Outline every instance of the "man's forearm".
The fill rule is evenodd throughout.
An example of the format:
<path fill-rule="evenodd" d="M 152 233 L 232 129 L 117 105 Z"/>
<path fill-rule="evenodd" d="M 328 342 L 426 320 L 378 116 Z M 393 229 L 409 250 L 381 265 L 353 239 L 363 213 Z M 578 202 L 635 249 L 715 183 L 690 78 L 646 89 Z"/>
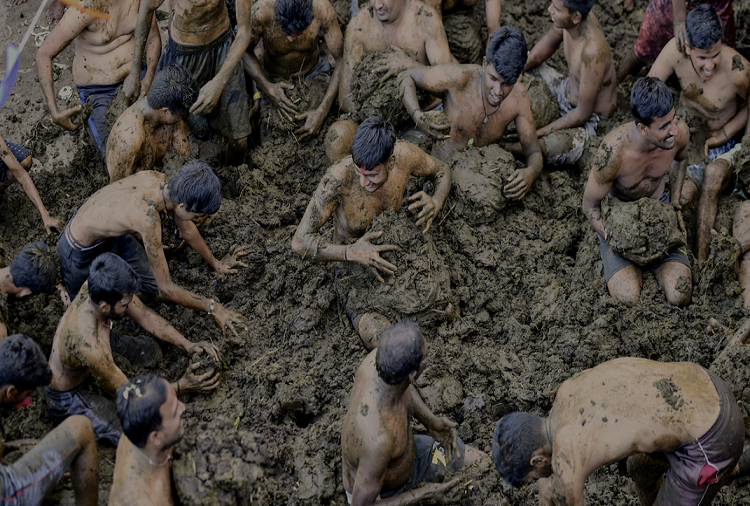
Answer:
<path fill-rule="evenodd" d="M 536 149 L 529 149 L 531 150 L 523 149 L 526 153 L 526 159 L 527 167 L 533 171 L 537 176 L 542 172 L 543 168 L 544 160 L 540 151 L 537 144 Z"/>
<path fill-rule="evenodd" d="M 52 63 L 50 58 L 37 56 L 37 71 L 40 85 L 51 115 L 56 115 L 59 111 L 56 102 L 52 73 Z"/>
<path fill-rule="evenodd" d="M 673 18 L 673 22 L 674 24 L 686 22 L 686 0 L 672 0 Z"/>
<path fill-rule="evenodd" d="M 134 39 L 134 50 L 131 70 L 135 75 L 139 75 L 143 59 L 144 51 L 151 31 L 152 21 L 155 12 L 164 0 L 142 0 L 140 4 L 136 24 Z"/>
<path fill-rule="evenodd" d="M 159 286 L 159 292 L 162 299 L 194 310 L 203 311 L 207 313 L 211 310 L 211 299 L 197 295 L 189 291 L 170 281 L 167 286 L 163 287 Z"/>
<path fill-rule="evenodd" d="M 50 216 L 44 205 L 30 176 L 23 168 L 19 166 L 17 171 L 13 171 L 16 178 L 23 188 L 26 194 L 38 210 L 43 219 L 48 219 Z"/>
<path fill-rule="evenodd" d="M 407 74 L 403 77 L 401 85 L 402 102 L 409 115 L 413 117 L 414 113 L 419 110 L 421 110 L 417 93 L 416 84 L 411 76 Z"/>
<path fill-rule="evenodd" d="M 244 69 L 255 83 L 260 91 L 266 93 L 270 84 L 262 68 L 262 66 L 257 56 L 253 51 L 248 51 L 242 57 L 242 61 Z"/>
<path fill-rule="evenodd" d="M 245 27 L 241 26 L 230 48 L 225 61 L 214 79 L 218 80 L 222 85 L 222 90 L 240 62 L 248 47 L 250 40 L 249 26 Z"/>
<path fill-rule="evenodd" d="M 320 262 L 333 261 L 349 261 L 347 254 L 349 246 L 343 245 L 336 245 L 322 242 L 323 238 L 321 234 L 309 234 L 295 235 L 292 244 L 292 248 L 300 257 Z"/>
<path fill-rule="evenodd" d="M 143 81 L 147 89 L 150 88 L 150 85 L 155 75 L 157 65 L 161 55 L 162 45 L 159 31 L 154 18 L 151 31 L 149 33 L 146 49 L 146 63 L 147 69 Z M 140 67 L 137 71 L 140 72 Z"/>
<path fill-rule="evenodd" d="M 596 233 L 605 239 L 605 231 L 604 229 L 601 211 L 601 200 L 597 205 L 589 204 L 587 206 L 586 197 L 584 197 L 584 213 L 587 217 Z"/>
<path fill-rule="evenodd" d="M 590 118 L 591 114 L 586 115 L 579 106 L 569 112 L 541 129 L 544 135 L 560 130 L 577 127 L 585 124 Z"/>
<path fill-rule="evenodd" d="M 447 198 L 450 191 L 451 183 L 451 174 L 450 169 L 447 164 L 443 164 L 442 170 L 439 170 L 436 176 L 439 180 L 435 192 L 435 197 L 439 199 L 441 208 Z"/>
<path fill-rule="evenodd" d="M 685 159 L 678 163 L 676 167 L 670 172 L 670 198 L 671 202 L 679 204 L 686 173 L 687 159 Z"/>
<path fill-rule="evenodd" d="M 220 262 L 213 254 L 198 230 L 197 229 L 189 234 L 187 238 L 185 239 L 189 246 L 201 256 L 214 270 L 218 270 L 219 264 Z"/>
<path fill-rule="evenodd" d="M 332 106 L 338 93 L 338 87 L 341 74 L 341 67 L 342 65 L 341 60 L 337 61 L 330 79 L 326 93 L 318 108 L 326 115 L 329 113 Z"/>
<path fill-rule="evenodd" d="M 432 420 L 436 417 L 422 399 L 414 385 L 410 385 L 411 393 L 411 404 L 414 416 L 425 428 L 429 430 Z"/>

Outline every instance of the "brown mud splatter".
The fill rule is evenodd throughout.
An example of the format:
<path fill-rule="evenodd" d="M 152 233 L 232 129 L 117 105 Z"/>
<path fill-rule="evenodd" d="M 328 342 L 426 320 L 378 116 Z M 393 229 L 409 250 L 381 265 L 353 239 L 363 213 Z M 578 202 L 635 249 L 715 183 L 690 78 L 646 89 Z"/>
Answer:
<path fill-rule="evenodd" d="M 526 87 L 531 105 L 532 113 L 534 120 L 535 128 L 539 129 L 551 123 L 560 117 L 559 104 L 549 88 L 543 80 L 534 77 L 527 73 L 524 77 L 524 84 Z"/>
<path fill-rule="evenodd" d="M 653 383 L 653 385 L 659 392 L 664 401 L 674 410 L 679 410 L 685 402 L 679 393 L 680 389 L 670 378 L 663 378 Z"/>

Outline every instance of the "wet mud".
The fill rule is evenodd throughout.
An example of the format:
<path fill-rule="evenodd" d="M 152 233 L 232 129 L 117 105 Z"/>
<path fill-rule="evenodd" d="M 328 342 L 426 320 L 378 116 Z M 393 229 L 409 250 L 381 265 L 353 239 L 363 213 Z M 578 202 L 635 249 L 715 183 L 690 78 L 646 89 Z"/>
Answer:
<path fill-rule="evenodd" d="M 453 14 L 446 16 L 443 20 L 443 24 L 448 41 L 451 53 L 460 63 L 469 64 L 477 64 L 481 63 L 484 47 L 481 36 L 480 27 L 481 25 L 470 16 L 465 14 Z"/>
<path fill-rule="evenodd" d="M 287 83 L 293 85 L 292 89 L 284 90 L 286 96 L 297 108 L 299 114 L 315 110 L 321 103 L 326 93 L 330 78 L 321 74 L 308 79 L 300 78 Z M 293 116 L 291 121 L 281 114 L 272 104 L 267 96 L 263 95 L 261 102 L 260 122 L 263 129 L 262 139 L 264 140 L 269 137 L 290 135 L 299 128 L 304 125 L 304 121 L 298 121 Z M 282 80 L 276 76 L 270 76 L 271 82 L 276 83 Z"/>
<path fill-rule="evenodd" d="M 534 120 L 535 127 L 537 130 L 551 123 L 560 117 L 559 107 L 559 103 L 549 88 L 544 81 L 529 74 L 525 74 L 523 82 L 527 90 Z"/>
<path fill-rule="evenodd" d="M 709 160 L 705 153 L 705 143 L 709 136 L 709 130 L 707 121 L 692 109 L 682 106 L 678 104 L 675 111 L 675 115 L 687 123 L 690 131 L 690 140 L 688 148 L 688 165 L 704 163 L 708 163 Z"/>

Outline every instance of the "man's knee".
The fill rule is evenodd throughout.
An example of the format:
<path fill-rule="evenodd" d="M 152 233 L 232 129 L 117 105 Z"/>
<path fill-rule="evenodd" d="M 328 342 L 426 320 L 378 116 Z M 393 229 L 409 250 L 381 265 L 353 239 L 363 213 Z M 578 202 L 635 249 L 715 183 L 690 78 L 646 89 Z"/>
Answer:
<path fill-rule="evenodd" d="M 95 437 L 90 419 L 88 417 L 81 415 L 72 415 L 64 420 L 60 425 L 60 427 L 64 428 L 70 432 L 79 444 L 79 448 L 85 446 L 91 443 L 95 442 Z"/>
<path fill-rule="evenodd" d="M 680 307 L 684 306 L 690 303 L 692 295 L 692 273 L 690 267 L 678 261 L 672 261 L 664 264 L 657 269 L 656 274 L 657 278 L 663 289 L 665 295 L 669 304 Z"/>
<path fill-rule="evenodd" d="M 684 276 L 679 276 L 674 285 L 675 286 L 665 287 L 665 295 L 669 304 L 679 307 L 685 306 L 691 302 L 692 292 L 692 282 Z"/>
<path fill-rule="evenodd" d="M 709 163 L 705 170 L 703 186 L 705 191 L 717 193 L 721 190 L 731 174 L 731 169 L 729 164 L 726 160 L 718 159 L 710 163 Z"/>
<path fill-rule="evenodd" d="M 329 127 L 325 137 L 325 149 L 327 161 L 330 166 L 350 153 L 354 134 L 356 133 L 357 125 L 353 120 L 342 120 L 335 123 Z"/>
<path fill-rule="evenodd" d="M 628 307 L 633 307 L 638 304 L 641 290 L 641 281 L 639 268 L 634 265 L 628 265 L 628 266 L 614 273 L 607 283 L 608 290 L 611 296 L 615 298 L 624 305 Z"/>

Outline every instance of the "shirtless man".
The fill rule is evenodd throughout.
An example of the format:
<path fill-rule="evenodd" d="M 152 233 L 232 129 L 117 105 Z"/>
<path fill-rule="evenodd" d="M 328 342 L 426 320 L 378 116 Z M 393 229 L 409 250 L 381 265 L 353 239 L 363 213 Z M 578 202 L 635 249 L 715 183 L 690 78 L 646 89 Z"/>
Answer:
<path fill-rule="evenodd" d="M 251 48 L 243 57 L 244 67 L 259 89 L 266 94 L 272 105 L 290 120 L 304 121 L 304 125 L 295 131 L 300 141 L 317 135 L 335 100 L 337 94 L 343 53 L 343 38 L 335 12 L 329 0 L 261 0 L 254 5 L 252 16 L 253 22 L 249 47 Z M 285 96 L 284 89 L 294 88 L 289 82 L 271 83 L 266 74 L 274 74 L 286 81 L 302 78 L 306 79 L 321 75 L 327 75 L 329 79 L 327 92 L 316 109 L 300 113 L 295 105 Z M 320 39 L 324 40 L 336 64 L 332 70 L 328 61 L 320 54 Z M 263 41 L 262 64 L 251 49 Z"/>
<path fill-rule="evenodd" d="M 371 267 L 377 278 L 382 282 L 382 274 L 393 274 L 397 267 L 380 256 L 381 252 L 395 250 L 395 245 L 373 245 L 370 241 L 379 237 L 383 232 L 364 233 L 374 218 L 392 207 L 399 212 L 409 176 L 437 178 L 433 197 L 421 190 L 410 196 L 408 210 L 419 210 L 416 223 L 427 233 L 450 192 L 450 169 L 446 164 L 430 156 L 412 143 L 397 141 L 393 127 L 380 117 L 373 116 L 361 123 L 354 137 L 351 155 L 331 166 L 321 180 L 292 239 L 292 250 L 302 257 L 320 261 L 335 261 L 354 262 Z M 374 313 L 354 316 L 353 323 L 367 349 L 377 346 L 378 333 L 389 323 L 384 316 Z M 336 224 L 333 244 L 324 242 L 318 231 L 332 216 Z M 341 244 L 348 238 L 358 238 L 352 245 Z"/>
<path fill-rule="evenodd" d="M 40 84 L 52 118 L 57 124 L 69 130 L 77 130 L 70 117 L 81 110 L 81 105 L 60 111 L 57 106 L 53 80 L 52 60 L 74 40 L 75 54 L 73 64 L 73 78 L 76 85 L 81 103 L 88 102 L 94 107 L 87 123 L 88 133 L 102 159 L 104 158 L 109 129 L 106 112 L 114 97 L 117 89 L 132 70 L 140 77 L 141 61 L 133 68 L 132 59 L 134 47 L 134 35 L 138 13 L 139 1 L 125 0 L 104 0 L 96 3 L 95 9 L 109 14 L 109 19 L 97 19 L 76 8 L 68 9 L 60 21 L 46 38 L 36 54 L 36 63 Z M 143 80 L 146 90 L 152 81 L 161 52 L 161 39 L 154 14 L 147 19 L 147 52 L 146 70 Z M 83 0 L 83 6 L 92 8 L 91 0 Z"/>
<path fill-rule="evenodd" d="M 147 95 L 140 98 L 120 116 L 113 127 L 107 147 L 105 160 L 111 183 L 143 170 L 149 170 L 159 163 L 171 146 L 180 155 L 187 158 L 193 158 L 185 130 L 184 120 L 198 93 L 197 85 L 188 71 L 182 67 L 175 65 L 170 65 L 157 73 Z"/>
<path fill-rule="evenodd" d="M 169 0 L 170 21 L 169 26 L 169 40 L 159 64 L 159 70 L 171 64 L 180 64 L 191 73 L 201 88 L 197 99 L 190 109 L 192 129 L 200 139 L 208 133 L 205 122 L 227 139 L 226 162 L 232 165 L 243 164 L 247 146 L 247 137 L 251 132 L 244 73 L 240 61 L 250 42 L 251 10 L 253 0 L 236 0 L 237 32 L 235 37 L 229 18 L 225 0 Z M 143 0 L 140 5 L 132 64 L 132 68 L 136 70 L 140 66 L 147 35 L 148 21 L 164 0 Z M 139 96 L 139 73 L 131 71 L 130 78 L 125 83 L 123 91 L 127 100 L 133 100 Z M 145 94 L 148 90 L 140 89 L 140 95 Z"/>
<path fill-rule="evenodd" d="M 28 172 L 33 163 L 31 153 L 22 146 L 10 142 L 6 142 L 0 136 L 0 193 L 4 192 L 8 187 L 16 181 L 20 183 L 25 193 L 35 206 L 41 215 L 45 229 L 49 236 L 53 228 L 58 231 L 62 230 L 63 222 L 59 219 L 52 217 L 46 209 Z"/>
<path fill-rule="evenodd" d="M 109 498 L 108 506 L 152 506 L 175 505 L 175 500 L 172 485 L 172 459 L 174 447 L 182 438 L 184 434 L 182 419 L 185 407 L 167 381 L 158 376 L 149 374 L 139 376 L 119 386 L 116 397 L 116 410 L 125 432 L 118 445 L 112 487 Z"/>
<path fill-rule="evenodd" d="M 52 380 L 45 392 L 49 408 L 54 418 L 60 421 L 72 415 L 85 415 L 90 419 L 97 438 L 104 439 L 116 446 L 123 430 L 114 412 L 114 405 L 108 400 L 86 390 L 82 385 L 90 376 L 95 378 L 99 387 L 108 393 L 114 394 L 118 387 L 127 382 L 127 378 L 114 362 L 110 341 L 110 333 L 114 321 L 119 320 L 128 315 L 146 331 L 163 341 L 174 345 L 193 356 L 206 353 L 215 363 L 219 363 L 219 351 L 214 345 L 205 341 L 191 343 L 164 319 L 144 305 L 136 295 L 140 288 L 140 280 L 134 270 L 121 258 L 111 253 L 104 253 L 95 259 L 90 268 L 89 278 L 62 317 L 55 334 L 49 363 L 52 373 Z M 214 368 L 199 376 L 194 374 L 200 363 L 190 365 L 184 375 L 172 388 L 179 393 L 192 391 L 206 393 L 215 389 L 219 379 Z"/>
<path fill-rule="evenodd" d="M 529 55 L 525 70 L 545 81 L 559 102 L 561 118 L 537 130 L 541 148 L 547 162 L 554 165 L 576 163 L 581 156 L 588 138 L 595 136 L 598 122 L 611 116 L 615 112 L 617 98 L 615 70 L 610 49 L 602 29 L 591 9 L 595 0 L 552 0 L 548 9 L 554 25 L 550 30 L 534 47 Z M 557 50 L 562 42 L 570 77 L 564 78 L 554 69 L 543 63 Z"/>
<path fill-rule="evenodd" d="M 670 250 L 667 257 L 644 258 L 641 250 L 627 251 L 622 257 L 614 253 L 606 242 L 606 231 L 602 222 L 601 201 L 607 196 L 626 201 L 635 201 L 645 197 L 675 202 L 679 202 L 685 171 L 689 133 L 686 123 L 675 117 L 672 94 L 663 82 L 655 78 L 640 78 L 633 86 L 631 96 L 631 109 L 635 121 L 618 126 L 605 137 L 592 165 L 583 198 L 583 210 L 598 235 L 608 289 L 610 294 L 628 307 L 638 304 L 642 283 L 642 271 L 638 264 L 647 266 L 654 273 L 670 305 L 683 306 L 691 302 L 692 278 L 690 264 L 684 246 Z M 667 172 L 670 176 L 670 195 L 665 189 Z"/>
<path fill-rule="evenodd" d="M 395 53 L 388 61 L 383 61 L 383 70 L 395 74 L 418 65 L 434 65 L 456 61 L 450 52 L 445 32 L 438 13 L 420 0 L 373 0 L 368 7 L 359 11 L 350 21 L 346 31 L 343 68 L 339 85 L 339 101 L 342 111 L 349 113 L 358 113 L 352 91 L 352 82 L 355 68 L 366 53 L 381 51 L 393 47 L 402 49 L 406 52 Z M 357 129 L 357 123 L 350 119 L 335 122 L 329 129 L 325 141 L 327 161 L 329 165 L 351 154 L 352 140 Z M 416 55 L 417 61 L 413 60 L 407 53 Z M 435 106 L 432 100 L 428 107 Z"/>
<path fill-rule="evenodd" d="M 699 5 L 687 15 L 685 49 L 686 57 L 672 42 L 666 45 L 648 74 L 666 81 L 673 73 L 677 75 L 682 91 L 680 99 L 682 104 L 694 110 L 707 120 L 710 133 L 705 146 L 710 163 L 690 166 L 681 204 L 688 205 L 700 187 L 695 254 L 698 261 L 704 261 L 708 255 L 708 247 L 717 212 L 719 193 L 733 187 L 732 171 L 735 155 L 740 151 L 740 144 L 733 139 L 746 130 L 748 112 L 746 107 L 740 108 L 741 103 L 747 101 L 750 87 L 750 63 L 736 51 L 722 43 L 723 30 L 719 16 L 710 5 Z"/>
<path fill-rule="evenodd" d="M 510 198 L 522 198 L 529 190 L 533 182 L 542 172 L 543 161 L 538 144 L 529 99 L 523 84 L 515 82 L 523 70 L 527 54 L 525 39 L 518 28 L 502 27 L 491 36 L 487 48 L 487 54 L 482 65 L 460 65 L 451 63 L 427 67 L 415 67 L 404 72 L 401 87 L 404 105 L 408 111 L 412 111 L 412 117 L 416 125 L 440 141 L 433 144 L 432 155 L 448 163 L 455 151 L 465 148 L 473 138 L 473 146 L 482 147 L 501 141 L 509 122 L 515 121 L 528 166 L 513 173 L 504 189 L 504 194 Z M 450 123 L 450 132 L 446 139 L 447 125 L 437 125 L 433 119 L 434 111 L 423 112 L 419 107 L 417 96 L 417 87 L 443 99 L 444 113 Z"/>
<path fill-rule="evenodd" d="M 499 421 L 492 439 L 493 460 L 500 475 L 511 485 L 518 486 L 539 479 L 539 505 L 584 505 L 584 480 L 598 468 L 630 456 L 627 468 L 635 482 L 643 506 L 671 504 L 686 506 L 707 505 L 732 474 L 742 452 L 744 439 L 743 419 L 731 390 L 721 378 L 693 363 L 665 363 L 636 358 L 619 358 L 581 372 L 561 385 L 548 417 L 544 419 L 529 413 L 518 412 L 507 415 Z"/>
<path fill-rule="evenodd" d="M 82 416 L 75 416 L 68 419 L 50 432 L 20 459 L 7 466 L 0 465 L 0 497 L 4 504 L 40 506 L 45 498 L 61 480 L 65 472 L 69 470 L 76 504 L 84 506 L 94 506 L 98 505 L 99 475 L 98 455 L 95 440 L 89 420 Z M 5 412 L 29 405 L 33 391 L 48 384 L 52 375 L 45 356 L 37 344 L 27 336 L 17 334 L 0 341 L 0 407 Z M 0 460 L 3 456 L 4 449 L 18 447 L 17 442 L 4 443 L 0 436 Z"/>
<path fill-rule="evenodd" d="M 349 505 L 366 506 L 376 504 L 384 506 L 404 506 L 428 499 L 439 500 L 445 492 L 457 484 L 456 480 L 440 484 L 447 473 L 466 467 L 484 457 L 484 453 L 463 443 L 458 437 L 456 429 L 459 425 L 447 418 L 434 415 L 421 398 L 413 385 L 427 367 L 427 344 L 417 322 L 398 323 L 386 329 L 382 334 L 378 348 L 369 353 L 357 371 L 341 433 L 343 482 Z M 410 422 L 412 415 L 427 429 L 430 435 L 413 435 Z M 418 484 L 430 483 L 418 488 Z"/>
<path fill-rule="evenodd" d="M 218 272 L 233 273 L 235 267 L 246 265 L 236 259 L 245 254 L 243 248 L 236 248 L 220 261 L 214 257 L 192 220 L 218 212 L 222 199 L 219 179 L 205 162 L 193 161 L 186 164 L 179 172 L 169 177 L 159 172 L 143 171 L 104 187 L 89 198 L 66 225 L 57 245 L 63 283 L 72 300 L 87 277 L 91 263 L 97 256 L 109 250 L 127 261 L 140 277 L 142 293 L 155 296 L 212 315 L 223 332 L 227 326 L 236 333 L 233 325 L 244 317 L 224 308 L 222 304 L 212 298 L 201 297 L 175 284 L 171 279 L 162 244 L 161 215 L 172 220 L 180 236 Z M 143 246 L 133 237 L 132 233 L 138 234 L 143 242 Z"/>

